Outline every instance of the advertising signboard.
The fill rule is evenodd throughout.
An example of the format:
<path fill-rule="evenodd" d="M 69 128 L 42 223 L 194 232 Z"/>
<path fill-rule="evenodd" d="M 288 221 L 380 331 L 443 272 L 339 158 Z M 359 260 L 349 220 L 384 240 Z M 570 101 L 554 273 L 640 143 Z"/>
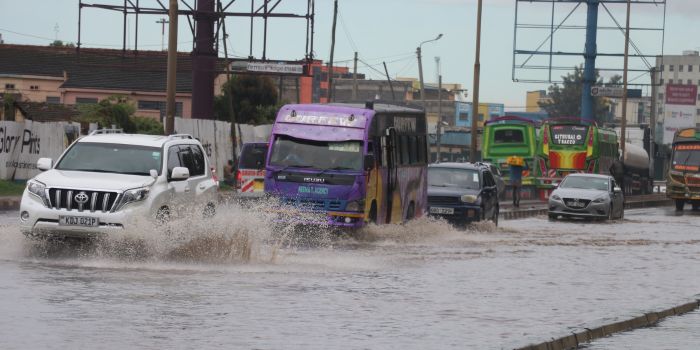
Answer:
<path fill-rule="evenodd" d="M 695 118 L 697 98 L 697 85 L 676 85 L 670 84 L 666 86 L 666 95 L 664 115 L 663 136 L 663 143 L 668 144 L 672 143 L 675 132 L 680 129 L 691 127 L 695 127 Z"/>

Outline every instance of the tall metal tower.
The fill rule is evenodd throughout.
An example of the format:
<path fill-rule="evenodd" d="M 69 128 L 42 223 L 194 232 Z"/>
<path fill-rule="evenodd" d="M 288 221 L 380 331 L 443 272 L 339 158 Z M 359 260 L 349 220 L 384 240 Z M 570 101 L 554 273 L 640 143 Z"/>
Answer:
<path fill-rule="evenodd" d="M 225 29 L 224 20 L 228 18 L 246 18 L 250 20 L 250 49 L 248 61 L 263 62 L 279 62 L 283 60 L 271 60 L 267 55 L 268 21 L 282 18 L 294 18 L 306 21 L 306 49 L 303 58 L 283 62 L 307 63 L 313 60 L 313 39 L 315 8 L 315 0 L 306 0 L 305 13 L 280 12 L 275 11 L 283 0 L 250 0 L 250 7 L 238 1 L 246 11 L 231 11 L 237 0 L 179 0 L 183 6 L 178 11 L 178 16 L 185 16 L 193 38 L 192 57 L 192 118 L 213 119 L 214 91 L 214 81 L 217 74 L 225 71 L 217 66 L 220 37 Z M 150 0 L 148 6 L 140 6 L 148 0 L 101 0 L 107 3 L 89 3 L 79 0 L 79 9 L 77 51 L 81 46 L 81 27 L 82 13 L 85 8 L 97 8 L 121 13 L 123 17 L 122 40 L 122 53 L 127 54 L 128 16 L 134 16 L 134 51 L 138 53 L 139 17 L 145 15 L 167 16 L 169 9 L 159 0 Z M 262 58 L 256 59 L 253 51 L 254 31 L 254 23 L 255 19 L 263 21 Z M 262 4 L 256 7 L 256 3 Z"/>
<path fill-rule="evenodd" d="M 516 0 L 512 76 L 515 82 L 552 83 L 561 82 L 557 78 L 552 79 L 553 71 L 573 71 L 580 63 L 580 57 L 583 57 L 583 74 L 581 104 L 581 119 L 591 121 L 595 119 L 594 100 L 591 90 L 597 82 L 598 73 L 614 74 L 623 72 L 624 44 L 608 46 L 607 51 L 599 51 L 598 31 L 605 31 L 606 40 L 610 41 L 623 39 L 626 31 L 620 24 L 625 22 L 616 18 L 614 6 L 627 5 L 628 0 Z M 629 28 L 630 33 L 644 33 L 645 37 L 640 39 L 648 45 L 637 45 L 634 40 L 629 40 L 634 53 L 628 56 L 637 60 L 637 65 L 633 65 L 628 71 L 642 73 L 637 79 L 645 75 L 650 78 L 653 64 L 648 61 L 663 54 L 663 41 L 665 22 L 666 0 L 629 0 L 630 4 L 637 6 L 645 5 L 657 9 L 661 23 L 646 24 Z M 580 31 L 585 31 L 585 41 L 582 52 L 575 47 L 583 37 Z M 606 15 L 607 24 L 600 24 L 599 14 L 602 9 Z M 550 13 L 548 22 L 541 22 L 543 18 L 542 13 Z M 648 83 L 635 83 L 631 85 L 653 85 L 650 79 Z M 605 58 L 604 64 L 597 65 L 597 60 Z M 548 72 L 546 77 L 541 76 L 542 71 Z M 581 13 L 585 7 L 585 16 Z"/>

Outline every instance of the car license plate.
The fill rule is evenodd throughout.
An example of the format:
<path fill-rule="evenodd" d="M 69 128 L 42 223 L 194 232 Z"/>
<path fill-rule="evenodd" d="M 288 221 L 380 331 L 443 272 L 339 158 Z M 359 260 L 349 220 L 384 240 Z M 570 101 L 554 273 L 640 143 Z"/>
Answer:
<path fill-rule="evenodd" d="M 434 207 L 430 207 L 430 213 L 433 214 L 454 214 L 454 208 L 450 208 Z"/>
<path fill-rule="evenodd" d="M 99 219 L 94 217 L 67 216 L 59 216 L 59 226 L 78 226 L 91 227 L 95 227 L 99 226 Z"/>
<path fill-rule="evenodd" d="M 583 202 L 575 201 L 570 201 L 566 203 L 569 207 L 576 208 L 583 208 L 586 206 Z"/>

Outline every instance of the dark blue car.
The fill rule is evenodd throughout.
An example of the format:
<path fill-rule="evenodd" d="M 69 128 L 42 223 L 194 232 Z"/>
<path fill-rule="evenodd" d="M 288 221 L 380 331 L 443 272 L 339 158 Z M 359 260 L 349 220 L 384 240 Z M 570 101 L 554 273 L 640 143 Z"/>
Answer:
<path fill-rule="evenodd" d="M 496 181 L 488 166 L 480 163 L 440 163 L 428 165 L 428 209 L 431 216 L 441 217 L 456 225 L 464 225 L 475 221 L 490 220 L 497 224 L 499 212 L 498 190 Z"/>

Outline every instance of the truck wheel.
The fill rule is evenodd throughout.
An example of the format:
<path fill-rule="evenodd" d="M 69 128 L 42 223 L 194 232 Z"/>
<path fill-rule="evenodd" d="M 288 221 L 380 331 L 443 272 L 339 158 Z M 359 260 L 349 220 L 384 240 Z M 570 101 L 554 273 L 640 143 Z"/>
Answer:
<path fill-rule="evenodd" d="M 676 211 L 683 211 L 685 202 L 685 200 L 680 199 L 676 199 L 675 201 L 675 205 Z"/>

